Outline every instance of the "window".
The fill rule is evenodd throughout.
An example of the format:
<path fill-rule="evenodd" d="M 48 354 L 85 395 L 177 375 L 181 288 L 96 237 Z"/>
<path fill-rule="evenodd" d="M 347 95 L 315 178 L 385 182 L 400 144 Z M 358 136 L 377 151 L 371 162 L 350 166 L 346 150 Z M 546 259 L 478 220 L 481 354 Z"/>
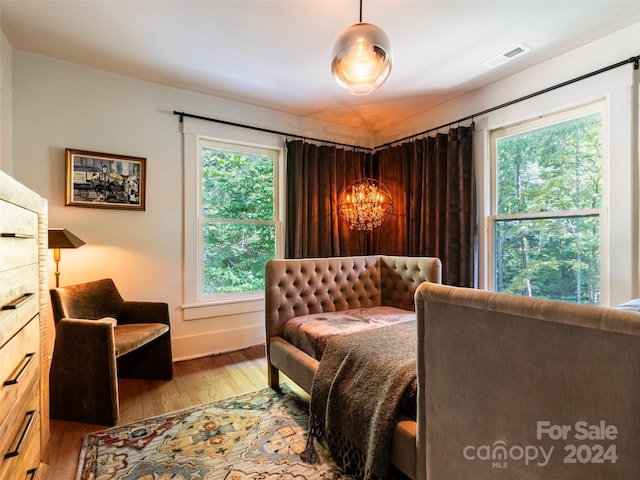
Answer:
<path fill-rule="evenodd" d="M 199 262 L 201 286 L 201 299 L 251 292 L 261 295 L 264 288 L 264 266 L 267 260 L 274 258 L 278 250 L 278 230 L 277 179 L 279 151 L 236 144 L 230 144 L 201 138 L 199 142 L 201 187 L 199 221 L 201 258 Z"/>
<path fill-rule="evenodd" d="M 491 231 L 493 247 L 493 289 L 497 291 L 580 303 L 599 304 L 601 295 L 601 223 L 603 215 L 603 116 L 601 103 L 497 130 L 491 132 L 491 153 L 493 172 Z"/>

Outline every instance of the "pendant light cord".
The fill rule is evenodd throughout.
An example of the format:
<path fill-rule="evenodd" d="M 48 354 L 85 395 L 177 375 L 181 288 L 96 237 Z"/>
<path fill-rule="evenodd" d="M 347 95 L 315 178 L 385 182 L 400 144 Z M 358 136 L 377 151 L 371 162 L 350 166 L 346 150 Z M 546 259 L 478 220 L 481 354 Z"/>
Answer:
<path fill-rule="evenodd" d="M 362 23 L 362 6 L 363 0 L 360 0 L 360 7 L 359 22 Z"/>

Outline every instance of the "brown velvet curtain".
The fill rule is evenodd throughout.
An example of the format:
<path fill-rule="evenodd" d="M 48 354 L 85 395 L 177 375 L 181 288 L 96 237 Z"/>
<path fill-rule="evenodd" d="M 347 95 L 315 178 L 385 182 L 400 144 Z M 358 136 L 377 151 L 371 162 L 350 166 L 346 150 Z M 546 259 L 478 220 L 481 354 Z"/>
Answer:
<path fill-rule="evenodd" d="M 367 254 L 367 237 L 350 232 L 348 226 L 339 219 L 337 208 L 340 194 L 349 184 L 365 175 L 370 175 L 372 155 L 365 152 L 341 149 L 334 146 L 320 146 L 298 140 L 287 142 L 287 173 L 285 258 L 303 258 L 362 255 Z"/>
<path fill-rule="evenodd" d="M 423 138 L 379 151 L 375 154 L 375 163 L 379 179 L 389 188 L 394 200 L 394 214 L 373 236 L 373 250 L 379 253 L 413 256 L 434 256 L 440 258 L 443 264 L 443 282 L 450 285 L 473 287 L 477 286 L 477 210 L 475 172 L 472 151 L 472 127 L 459 127 L 432 137 Z"/>
<path fill-rule="evenodd" d="M 378 151 L 373 156 L 368 153 L 345 150 L 330 146 L 318 146 L 299 141 L 287 142 L 287 210 L 285 256 L 291 258 L 341 256 L 376 254 L 419 256 L 437 256 L 443 263 L 443 282 L 451 285 L 476 287 L 477 211 L 474 164 L 472 153 L 472 127 L 458 127 L 449 131 Z M 337 207 L 340 194 L 347 185 L 364 176 L 376 178 L 389 189 L 394 201 L 393 213 L 385 224 L 369 233 L 352 231 L 338 218 Z"/>

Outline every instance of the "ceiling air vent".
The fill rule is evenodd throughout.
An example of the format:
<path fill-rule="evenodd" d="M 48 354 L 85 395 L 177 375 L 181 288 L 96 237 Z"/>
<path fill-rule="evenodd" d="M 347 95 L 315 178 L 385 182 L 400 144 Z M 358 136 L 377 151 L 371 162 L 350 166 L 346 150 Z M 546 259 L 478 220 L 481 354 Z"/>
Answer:
<path fill-rule="evenodd" d="M 505 52 L 490 59 L 483 62 L 482 63 L 490 68 L 494 68 L 526 52 L 530 50 L 530 48 L 523 44 L 519 44 Z"/>

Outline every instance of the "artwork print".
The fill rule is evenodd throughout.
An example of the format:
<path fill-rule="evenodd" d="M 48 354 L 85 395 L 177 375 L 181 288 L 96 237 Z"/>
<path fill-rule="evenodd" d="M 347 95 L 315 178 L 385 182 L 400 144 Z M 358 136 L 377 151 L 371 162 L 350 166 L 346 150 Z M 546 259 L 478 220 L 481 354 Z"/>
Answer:
<path fill-rule="evenodd" d="M 135 210 L 145 210 L 146 159 L 141 157 L 125 156 L 71 149 L 66 148 L 66 206 L 80 206 L 94 208 L 105 208 Z"/>

